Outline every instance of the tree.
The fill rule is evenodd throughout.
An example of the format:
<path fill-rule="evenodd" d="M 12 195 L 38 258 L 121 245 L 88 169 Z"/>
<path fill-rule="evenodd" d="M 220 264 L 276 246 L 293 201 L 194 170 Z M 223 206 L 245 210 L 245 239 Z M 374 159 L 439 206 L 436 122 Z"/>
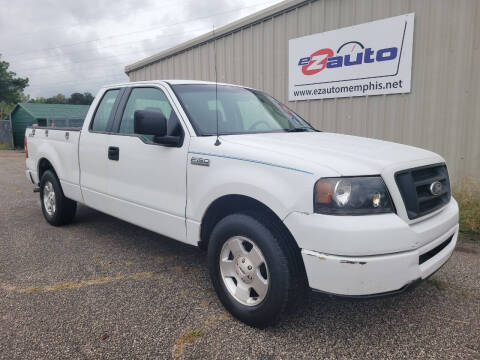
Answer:
<path fill-rule="evenodd" d="M 94 96 L 88 92 L 82 93 L 73 93 L 68 99 L 65 95 L 61 94 L 57 94 L 57 95 L 49 98 L 39 97 L 35 99 L 31 99 L 30 102 L 35 103 L 62 104 L 85 105 L 89 105 L 94 101 Z"/>
<path fill-rule="evenodd" d="M 38 97 L 34 99 L 30 99 L 29 102 L 32 103 L 38 103 L 43 104 L 47 103 L 47 99 L 43 97 Z"/>
<path fill-rule="evenodd" d="M 25 100 L 24 89 L 28 86 L 29 80 L 28 78 L 22 78 L 16 77 L 16 73 L 8 70 L 10 64 L 7 62 L 1 60 L 1 54 L 0 57 L 0 119 L 6 118 L 11 110 L 15 105 L 17 103 Z"/>
<path fill-rule="evenodd" d="M 90 92 L 86 92 L 82 95 L 84 95 L 84 103 L 82 104 L 87 105 L 91 105 L 92 101 L 93 103 L 94 97 Z"/>
<path fill-rule="evenodd" d="M 88 92 L 82 94 L 80 93 L 73 93 L 68 100 L 69 105 L 70 104 L 81 105 L 90 105 L 93 101 L 94 98 L 92 94 Z"/>
<path fill-rule="evenodd" d="M 68 99 L 62 94 L 57 94 L 57 95 L 46 99 L 46 103 L 53 104 L 66 104 L 68 103 Z"/>

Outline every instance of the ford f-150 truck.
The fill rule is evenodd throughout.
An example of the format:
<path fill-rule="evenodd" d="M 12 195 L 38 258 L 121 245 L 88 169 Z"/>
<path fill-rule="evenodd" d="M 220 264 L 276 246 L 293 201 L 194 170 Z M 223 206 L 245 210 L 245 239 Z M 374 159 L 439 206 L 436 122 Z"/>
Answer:
<path fill-rule="evenodd" d="M 235 316 L 250 325 L 265 326 L 273 323 L 311 288 L 321 292 L 345 296 L 364 297 L 396 293 L 429 276 L 443 265 L 452 254 L 458 236 L 458 205 L 452 197 L 445 159 L 435 153 L 406 145 L 365 138 L 318 131 L 285 105 L 263 92 L 240 86 L 194 81 L 175 81 L 135 82 L 106 87 L 100 90 L 89 110 L 82 129 L 28 128 L 25 137 L 27 177 L 39 190 L 43 215 L 50 224 L 57 226 L 73 222 L 77 202 L 163 235 L 208 250 L 208 266 L 213 285 L 222 303 Z"/>

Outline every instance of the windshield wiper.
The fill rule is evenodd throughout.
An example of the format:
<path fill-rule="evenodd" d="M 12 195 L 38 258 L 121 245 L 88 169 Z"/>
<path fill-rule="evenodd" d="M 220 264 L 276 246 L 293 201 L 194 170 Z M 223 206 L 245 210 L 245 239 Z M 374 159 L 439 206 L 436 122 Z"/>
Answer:
<path fill-rule="evenodd" d="M 288 132 L 307 132 L 314 131 L 314 130 L 308 127 L 299 127 L 301 128 L 297 128 L 287 129 L 284 131 Z"/>

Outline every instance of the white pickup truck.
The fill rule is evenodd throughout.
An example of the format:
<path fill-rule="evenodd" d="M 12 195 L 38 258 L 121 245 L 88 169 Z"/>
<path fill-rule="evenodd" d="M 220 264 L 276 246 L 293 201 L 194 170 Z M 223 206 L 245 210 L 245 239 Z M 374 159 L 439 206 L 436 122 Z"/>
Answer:
<path fill-rule="evenodd" d="M 391 294 L 402 291 L 418 281 L 427 278 L 448 260 L 456 244 L 458 232 L 458 207 L 450 192 L 449 179 L 444 159 L 435 153 L 409 146 L 365 138 L 317 131 L 286 106 L 261 91 L 233 85 L 181 80 L 128 83 L 102 88 L 90 108 L 82 129 L 27 128 L 25 139 L 27 177 L 39 190 L 43 214 L 50 224 L 57 226 L 69 223 L 74 219 L 77 202 L 163 235 L 207 250 L 209 270 L 214 288 L 225 307 L 235 316 L 250 325 L 265 326 L 272 323 L 310 288 L 324 293 L 357 297 Z"/>

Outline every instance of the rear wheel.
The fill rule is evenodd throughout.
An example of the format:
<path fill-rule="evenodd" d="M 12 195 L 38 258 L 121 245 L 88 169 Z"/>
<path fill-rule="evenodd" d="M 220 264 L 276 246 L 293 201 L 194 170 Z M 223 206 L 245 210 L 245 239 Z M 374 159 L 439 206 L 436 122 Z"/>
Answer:
<path fill-rule="evenodd" d="M 48 170 L 43 173 L 40 183 L 40 196 L 42 211 L 45 218 L 51 225 L 60 226 L 72 222 L 76 212 L 76 202 L 65 197 L 62 190 L 59 180 L 51 170 Z"/>
<path fill-rule="evenodd" d="M 264 327 L 275 323 L 280 317 L 294 302 L 296 296 L 301 294 L 296 291 L 298 283 L 295 279 L 298 274 L 297 263 L 293 258 L 293 252 L 289 251 L 287 241 L 281 231 L 275 230 L 275 226 L 266 218 L 252 214 L 234 214 L 226 217 L 217 224 L 213 230 L 208 244 L 208 260 L 210 275 L 215 289 L 221 301 L 228 311 L 240 320 L 252 326 Z"/>

